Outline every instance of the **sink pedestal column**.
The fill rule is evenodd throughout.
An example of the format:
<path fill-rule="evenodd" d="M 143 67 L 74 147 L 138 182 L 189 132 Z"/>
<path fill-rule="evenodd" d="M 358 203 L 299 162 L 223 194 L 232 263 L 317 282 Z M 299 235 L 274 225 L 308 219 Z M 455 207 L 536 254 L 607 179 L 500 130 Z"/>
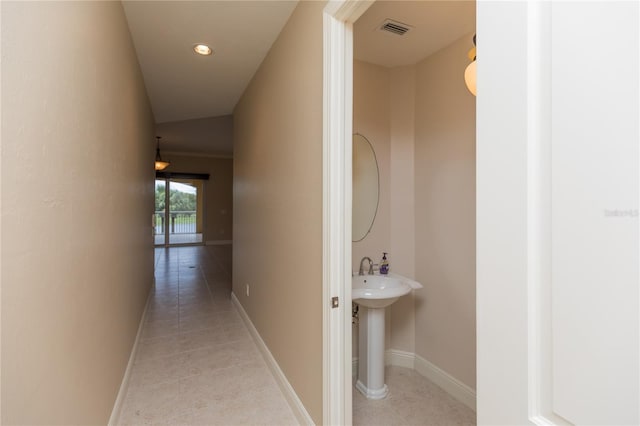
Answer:
<path fill-rule="evenodd" d="M 386 397 L 388 393 L 388 387 L 384 382 L 385 360 L 384 352 L 385 342 L 385 308 L 366 308 L 360 304 L 359 311 L 359 346 L 358 379 L 356 384 L 356 388 L 369 399 L 382 399 Z"/>

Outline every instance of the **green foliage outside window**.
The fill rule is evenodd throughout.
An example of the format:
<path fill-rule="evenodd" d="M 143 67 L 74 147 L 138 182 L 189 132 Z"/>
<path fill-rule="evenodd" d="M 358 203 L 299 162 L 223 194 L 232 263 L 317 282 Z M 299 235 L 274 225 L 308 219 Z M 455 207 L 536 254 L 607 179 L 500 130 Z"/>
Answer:
<path fill-rule="evenodd" d="M 172 189 L 170 191 L 170 207 L 172 211 L 196 211 L 196 194 L 192 194 Z M 155 211 L 164 211 L 165 207 L 165 203 L 166 185 L 157 185 L 155 193 Z"/>

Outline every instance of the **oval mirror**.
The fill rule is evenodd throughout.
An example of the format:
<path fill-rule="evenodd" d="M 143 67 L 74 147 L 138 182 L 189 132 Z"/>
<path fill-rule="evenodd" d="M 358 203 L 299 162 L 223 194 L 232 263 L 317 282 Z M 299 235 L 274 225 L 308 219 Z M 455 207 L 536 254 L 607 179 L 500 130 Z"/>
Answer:
<path fill-rule="evenodd" d="M 377 213 L 379 194 L 379 171 L 376 157 L 372 144 L 362 135 L 358 134 L 354 134 L 353 139 L 353 166 L 352 170 L 353 178 L 352 201 L 352 241 L 357 242 L 363 240 L 369 233 L 373 225 Z"/>

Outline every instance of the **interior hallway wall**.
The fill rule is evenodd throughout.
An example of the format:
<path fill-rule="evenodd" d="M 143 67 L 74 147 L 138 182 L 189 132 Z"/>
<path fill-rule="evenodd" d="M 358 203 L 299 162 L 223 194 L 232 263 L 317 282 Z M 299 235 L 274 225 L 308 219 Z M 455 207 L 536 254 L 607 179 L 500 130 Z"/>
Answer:
<path fill-rule="evenodd" d="M 416 279 L 425 287 L 415 293 L 416 319 L 416 353 L 474 389 L 476 381 L 475 238 L 475 97 L 468 92 L 462 75 L 468 63 L 467 52 L 472 46 L 472 34 L 463 37 L 417 64 L 415 124 L 415 253 Z"/>
<path fill-rule="evenodd" d="M 170 166 L 164 171 L 169 172 L 202 173 L 211 175 L 204 185 L 204 234 L 205 242 L 212 243 L 226 242 L 232 239 L 233 201 L 233 158 L 216 158 L 201 156 L 178 155 L 171 153 L 163 154 L 163 158 L 171 162 Z"/>
<path fill-rule="evenodd" d="M 322 273 L 323 113 L 323 10 L 325 1 L 302 1 L 297 6 L 234 110 L 233 291 L 316 424 L 322 424 L 323 391 L 322 360 Z M 251 288 L 247 296 L 246 285 Z"/>
<path fill-rule="evenodd" d="M 161 146 L 161 153 L 170 156 L 175 153 L 189 156 L 190 152 L 200 152 L 203 145 L 207 145 L 206 154 L 231 158 L 233 154 L 233 116 L 229 115 L 156 123 L 156 135 L 162 137 Z"/>
<path fill-rule="evenodd" d="M 126 367 L 153 277 L 153 245 L 151 221 L 153 209 L 153 119 L 121 2 L 2 2 L 2 155 L 2 363 L 2 424 L 107 424 Z"/>

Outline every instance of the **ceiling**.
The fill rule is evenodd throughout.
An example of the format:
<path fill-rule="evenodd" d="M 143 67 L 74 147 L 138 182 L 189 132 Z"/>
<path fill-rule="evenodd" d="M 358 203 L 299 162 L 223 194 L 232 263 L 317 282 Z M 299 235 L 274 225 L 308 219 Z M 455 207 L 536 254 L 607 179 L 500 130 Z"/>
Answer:
<path fill-rule="evenodd" d="M 354 55 L 355 59 L 387 67 L 413 65 L 463 36 L 475 32 L 475 1 L 462 1 L 458 0 L 440 1 L 422 0 L 424 1 L 377 1 L 354 23 Z M 393 33 L 378 30 L 380 26 L 387 17 L 412 27 L 403 37 Z M 472 39 L 468 43 L 472 48 Z"/>
<path fill-rule="evenodd" d="M 297 1 L 124 1 L 123 6 L 136 51 L 155 119 L 157 123 L 231 114 L 234 107 L 297 4 Z M 195 43 L 206 43 L 215 51 L 211 56 L 196 55 L 192 49 Z"/>
<path fill-rule="evenodd" d="M 232 121 L 230 114 L 297 4 L 297 0 L 281 1 L 268 0 L 248 1 L 244 0 L 200 1 L 125 1 L 123 5 L 156 123 L 157 134 L 162 137 L 161 152 L 192 153 L 220 156 L 232 156 Z M 354 54 L 356 59 L 388 67 L 414 64 L 464 35 L 475 31 L 475 1 L 448 0 L 442 1 L 422 0 L 418 1 L 377 1 L 354 23 Z M 411 31 L 401 36 L 376 30 L 386 17 L 412 26 Z M 197 56 L 191 48 L 197 43 L 206 43 L 215 50 L 212 56 Z"/>

